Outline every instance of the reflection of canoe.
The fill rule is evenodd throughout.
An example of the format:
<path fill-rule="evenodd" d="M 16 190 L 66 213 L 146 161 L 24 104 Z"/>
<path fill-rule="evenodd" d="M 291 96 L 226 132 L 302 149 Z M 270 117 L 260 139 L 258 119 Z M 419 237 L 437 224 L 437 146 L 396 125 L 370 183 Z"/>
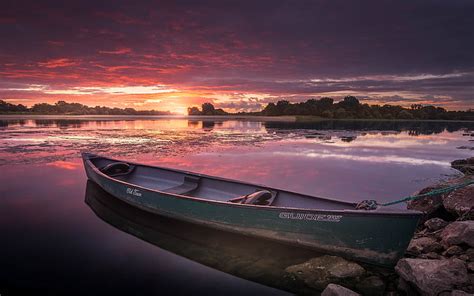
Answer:
<path fill-rule="evenodd" d="M 96 214 L 100 218 L 111 225 L 123 231 L 146 241 L 163 249 L 218 270 L 249 280 L 269 286 L 301 294 L 314 294 L 315 290 L 308 290 L 309 287 L 292 284 L 285 272 L 285 267 L 303 262 L 320 254 L 307 249 L 300 249 L 296 251 L 293 246 L 275 243 L 269 240 L 247 237 L 185 222 L 153 214 L 139 209 L 121 201 L 110 195 L 93 182 L 87 181 L 85 201 Z"/>
<path fill-rule="evenodd" d="M 392 265 L 402 256 L 412 236 L 420 216 L 419 212 L 387 208 L 370 211 L 354 210 L 355 204 L 347 202 L 309 196 L 272 188 L 177 170 L 124 162 L 85 153 L 83 159 L 88 178 L 96 183 L 113 196 L 141 209 L 154 213 L 218 229 L 271 239 L 316 249 L 322 251 L 377 264 Z"/>

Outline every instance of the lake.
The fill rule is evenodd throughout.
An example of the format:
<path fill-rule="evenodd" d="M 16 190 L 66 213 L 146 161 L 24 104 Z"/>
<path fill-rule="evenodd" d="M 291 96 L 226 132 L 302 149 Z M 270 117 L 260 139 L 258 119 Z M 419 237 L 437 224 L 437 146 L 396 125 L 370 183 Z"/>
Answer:
<path fill-rule="evenodd" d="M 236 295 L 249 294 L 274 295 L 297 291 L 284 281 L 284 268 L 317 255 L 309 251 L 256 239 L 233 235 L 147 214 L 116 201 L 91 182 L 87 182 L 79 153 L 86 151 L 134 161 L 182 169 L 276 187 L 313 195 L 352 201 L 370 199 L 389 201 L 401 198 L 433 183 L 460 175 L 449 166 L 452 160 L 474 156 L 474 122 L 326 121 L 310 123 L 245 120 L 212 120 L 160 117 L 145 119 L 108 118 L 91 120 L 70 118 L 48 118 L 0 120 L 0 230 L 2 234 L 0 284 L 0 295 L 29 294 L 112 294 L 128 295 L 140 292 L 186 294 L 221 294 Z"/>

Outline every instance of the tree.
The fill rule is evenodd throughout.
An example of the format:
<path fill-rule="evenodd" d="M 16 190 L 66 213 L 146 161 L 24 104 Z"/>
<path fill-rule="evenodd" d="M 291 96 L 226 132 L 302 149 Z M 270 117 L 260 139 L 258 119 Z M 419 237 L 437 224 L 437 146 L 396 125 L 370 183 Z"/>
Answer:
<path fill-rule="evenodd" d="M 332 98 L 324 97 L 318 101 L 318 104 L 321 110 L 330 110 L 332 107 L 334 100 Z"/>
<path fill-rule="evenodd" d="M 406 110 L 403 110 L 398 114 L 398 118 L 401 119 L 413 119 L 414 117 L 410 112 Z"/>
<path fill-rule="evenodd" d="M 276 107 L 276 105 L 272 102 L 266 106 L 262 112 L 265 115 L 274 116 L 278 115 Z"/>
<path fill-rule="evenodd" d="M 205 115 L 213 115 L 214 113 L 215 108 L 214 107 L 211 103 L 203 103 L 202 106 L 202 114 Z"/>
<path fill-rule="evenodd" d="M 345 109 L 343 108 L 339 108 L 335 111 L 334 116 L 336 118 L 345 118 L 347 113 Z"/>
<path fill-rule="evenodd" d="M 210 103 L 203 103 L 201 108 L 202 108 L 201 112 L 197 107 L 189 107 L 188 110 L 188 115 L 227 115 L 228 113 L 222 109 L 221 108 L 217 109 Z"/>
<path fill-rule="evenodd" d="M 25 106 L 21 104 L 17 105 L 6 102 L 7 101 L 0 100 L 0 112 L 6 112 L 4 113 L 13 112 L 28 112 L 28 108 Z"/>
<path fill-rule="evenodd" d="M 331 118 L 333 117 L 333 113 L 329 110 L 324 110 L 326 111 L 322 112 L 322 117 L 327 118 Z"/>
<path fill-rule="evenodd" d="M 186 110 L 188 110 L 188 115 L 201 115 L 201 111 L 196 107 L 190 107 Z"/>
<path fill-rule="evenodd" d="M 347 110 L 345 107 L 352 109 L 358 107 L 360 104 L 359 100 L 356 97 L 352 96 L 347 96 L 343 99 L 342 103 L 343 107 Z"/>

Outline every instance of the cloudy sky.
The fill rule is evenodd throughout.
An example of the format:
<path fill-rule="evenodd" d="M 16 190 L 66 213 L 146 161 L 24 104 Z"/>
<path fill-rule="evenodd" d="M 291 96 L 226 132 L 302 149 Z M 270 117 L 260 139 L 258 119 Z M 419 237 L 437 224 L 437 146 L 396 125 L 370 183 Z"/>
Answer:
<path fill-rule="evenodd" d="M 451 109 L 474 108 L 474 1 L 380 1 L 274 1 L 74 1 L 16 1 L 5 0 L 0 11 L 0 98 L 30 106 L 38 102 L 72 101 L 86 104 L 166 110 L 184 113 L 187 106 L 209 102 L 231 111 L 259 109 L 268 102 L 283 99 L 298 101 L 325 96 L 340 98 L 351 93 L 369 104 L 382 103 L 409 105 L 413 103 L 433 104 Z"/>

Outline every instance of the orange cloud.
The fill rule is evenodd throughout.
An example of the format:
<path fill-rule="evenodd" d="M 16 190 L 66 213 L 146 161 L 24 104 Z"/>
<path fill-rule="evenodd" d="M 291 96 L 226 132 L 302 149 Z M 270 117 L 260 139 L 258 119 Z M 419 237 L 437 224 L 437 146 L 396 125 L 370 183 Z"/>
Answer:
<path fill-rule="evenodd" d="M 78 64 L 78 63 L 70 59 L 66 58 L 58 58 L 60 59 L 55 59 L 49 60 L 45 62 L 40 62 L 37 64 L 41 67 L 50 68 L 54 68 L 65 67 L 74 66 Z"/>
<path fill-rule="evenodd" d="M 132 52 L 132 49 L 130 48 L 116 48 L 118 49 L 108 51 L 106 50 L 100 50 L 99 53 L 104 54 L 109 54 L 116 55 L 127 54 Z"/>

